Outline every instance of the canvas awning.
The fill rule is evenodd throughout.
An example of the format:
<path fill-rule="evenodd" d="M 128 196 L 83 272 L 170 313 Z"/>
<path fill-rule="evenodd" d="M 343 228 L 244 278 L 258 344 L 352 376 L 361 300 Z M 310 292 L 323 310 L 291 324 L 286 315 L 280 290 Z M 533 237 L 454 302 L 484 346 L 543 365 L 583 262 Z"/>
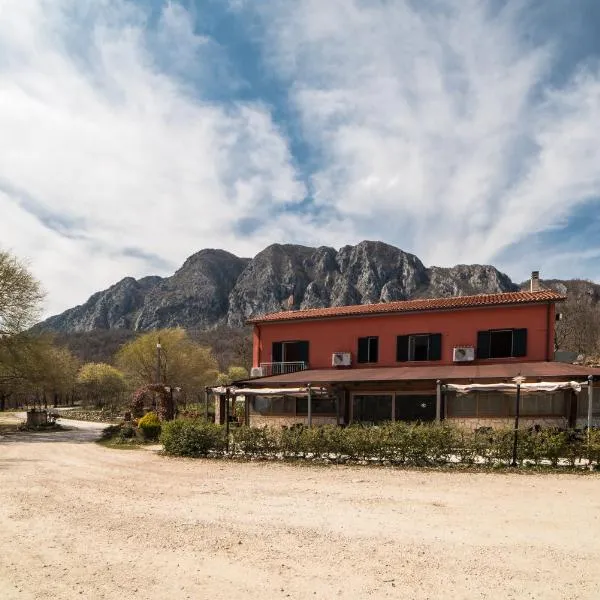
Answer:
<path fill-rule="evenodd" d="M 587 383 L 583 382 L 570 381 L 562 382 L 550 382 L 522 383 L 520 386 L 522 392 L 553 392 L 563 390 L 572 390 L 579 393 L 583 387 L 587 387 Z M 470 384 L 466 385 L 448 384 L 445 385 L 446 390 L 461 393 L 467 393 L 475 391 L 517 391 L 517 383 L 495 383 L 493 384 Z"/>
<path fill-rule="evenodd" d="M 289 388 L 252 388 L 229 386 L 229 391 L 232 396 L 245 395 L 275 396 L 282 395 L 288 395 L 292 396 L 296 395 L 306 396 L 310 390 L 311 394 L 322 394 L 327 391 L 321 387 L 308 387 L 308 386 Z M 219 394 L 226 394 L 228 389 L 225 385 L 216 387 L 210 388 L 212 393 Z"/>

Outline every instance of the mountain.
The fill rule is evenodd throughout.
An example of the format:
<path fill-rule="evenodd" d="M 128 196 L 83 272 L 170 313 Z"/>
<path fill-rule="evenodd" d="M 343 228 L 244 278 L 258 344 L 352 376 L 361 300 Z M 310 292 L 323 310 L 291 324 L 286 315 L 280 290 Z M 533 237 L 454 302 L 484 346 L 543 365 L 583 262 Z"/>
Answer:
<path fill-rule="evenodd" d="M 240 328 L 250 316 L 285 309 L 290 301 L 294 309 L 381 302 L 413 298 L 505 292 L 520 289 L 505 275 L 490 265 L 459 265 L 451 268 L 427 267 L 416 257 L 384 242 L 364 241 L 354 246 L 345 246 L 339 250 L 328 247 L 315 248 L 296 245 L 271 244 L 252 259 L 241 258 L 222 250 L 206 249 L 192 255 L 174 275 L 166 278 L 148 277 L 138 280 L 126 278 L 107 289 L 95 294 L 84 304 L 68 310 L 37 325 L 35 329 L 67 333 L 117 329 L 135 331 L 145 331 L 163 327 L 181 326 L 189 329 L 204 330 L 224 325 Z"/>

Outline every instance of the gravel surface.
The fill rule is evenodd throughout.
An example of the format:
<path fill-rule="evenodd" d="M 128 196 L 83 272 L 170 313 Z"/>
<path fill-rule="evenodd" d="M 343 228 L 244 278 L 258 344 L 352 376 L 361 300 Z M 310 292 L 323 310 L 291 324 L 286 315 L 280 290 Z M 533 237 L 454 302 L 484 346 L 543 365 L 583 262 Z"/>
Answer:
<path fill-rule="evenodd" d="M 151 451 L 111 450 L 90 442 L 99 432 L 87 422 L 67 433 L 7 435 L 0 439 L 0 599 L 165 599 L 380 598 L 425 599 L 506 598 L 551 599 L 600 598 L 600 478 L 595 475 L 523 475 L 420 472 L 373 468 L 296 466 L 164 458 Z"/>

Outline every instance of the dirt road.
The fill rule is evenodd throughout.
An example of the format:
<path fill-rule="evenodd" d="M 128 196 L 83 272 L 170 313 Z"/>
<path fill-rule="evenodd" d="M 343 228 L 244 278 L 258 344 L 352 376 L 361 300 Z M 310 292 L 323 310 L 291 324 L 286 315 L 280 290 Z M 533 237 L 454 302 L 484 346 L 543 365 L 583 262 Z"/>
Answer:
<path fill-rule="evenodd" d="M 548 476 L 439 473 L 341 467 L 322 468 L 250 463 L 169 459 L 148 451 L 109 450 L 89 441 L 98 431 L 79 429 L 69 436 L 0 438 L 0 599 L 26 599 L 234 599 L 435 598 L 528 598 L 551 599 L 600 598 L 600 478 L 595 476 Z"/>

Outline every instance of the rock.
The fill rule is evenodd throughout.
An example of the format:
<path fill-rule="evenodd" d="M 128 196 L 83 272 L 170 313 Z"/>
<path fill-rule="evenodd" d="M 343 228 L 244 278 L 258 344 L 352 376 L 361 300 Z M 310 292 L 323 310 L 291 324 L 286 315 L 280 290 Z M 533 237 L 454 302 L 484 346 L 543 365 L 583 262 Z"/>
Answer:
<path fill-rule="evenodd" d="M 190 329 L 208 329 L 224 324 L 239 328 L 250 317 L 274 311 L 384 302 L 416 298 L 454 296 L 512 291 L 520 289 L 505 275 L 490 265 L 458 265 L 450 268 L 432 267 L 426 268 L 417 257 L 391 245 L 375 241 L 364 241 L 354 246 L 345 246 L 339 250 L 329 247 L 316 248 L 289 244 L 274 244 L 264 249 L 252 259 L 240 258 L 223 250 L 205 249 L 189 257 L 178 271 L 170 277 L 126 278 L 107 289 L 92 296 L 85 304 L 68 310 L 37 325 L 36 329 L 70 333 L 120 329 L 134 331 L 146 331 L 158 328 L 179 326 Z M 577 293 L 585 295 L 596 304 L 600 298 L 600 287 L 590 282 L 578 282 Z M 571 290 L 576 282 L 549 280 L 541 283 L 562 292 Z"/>

